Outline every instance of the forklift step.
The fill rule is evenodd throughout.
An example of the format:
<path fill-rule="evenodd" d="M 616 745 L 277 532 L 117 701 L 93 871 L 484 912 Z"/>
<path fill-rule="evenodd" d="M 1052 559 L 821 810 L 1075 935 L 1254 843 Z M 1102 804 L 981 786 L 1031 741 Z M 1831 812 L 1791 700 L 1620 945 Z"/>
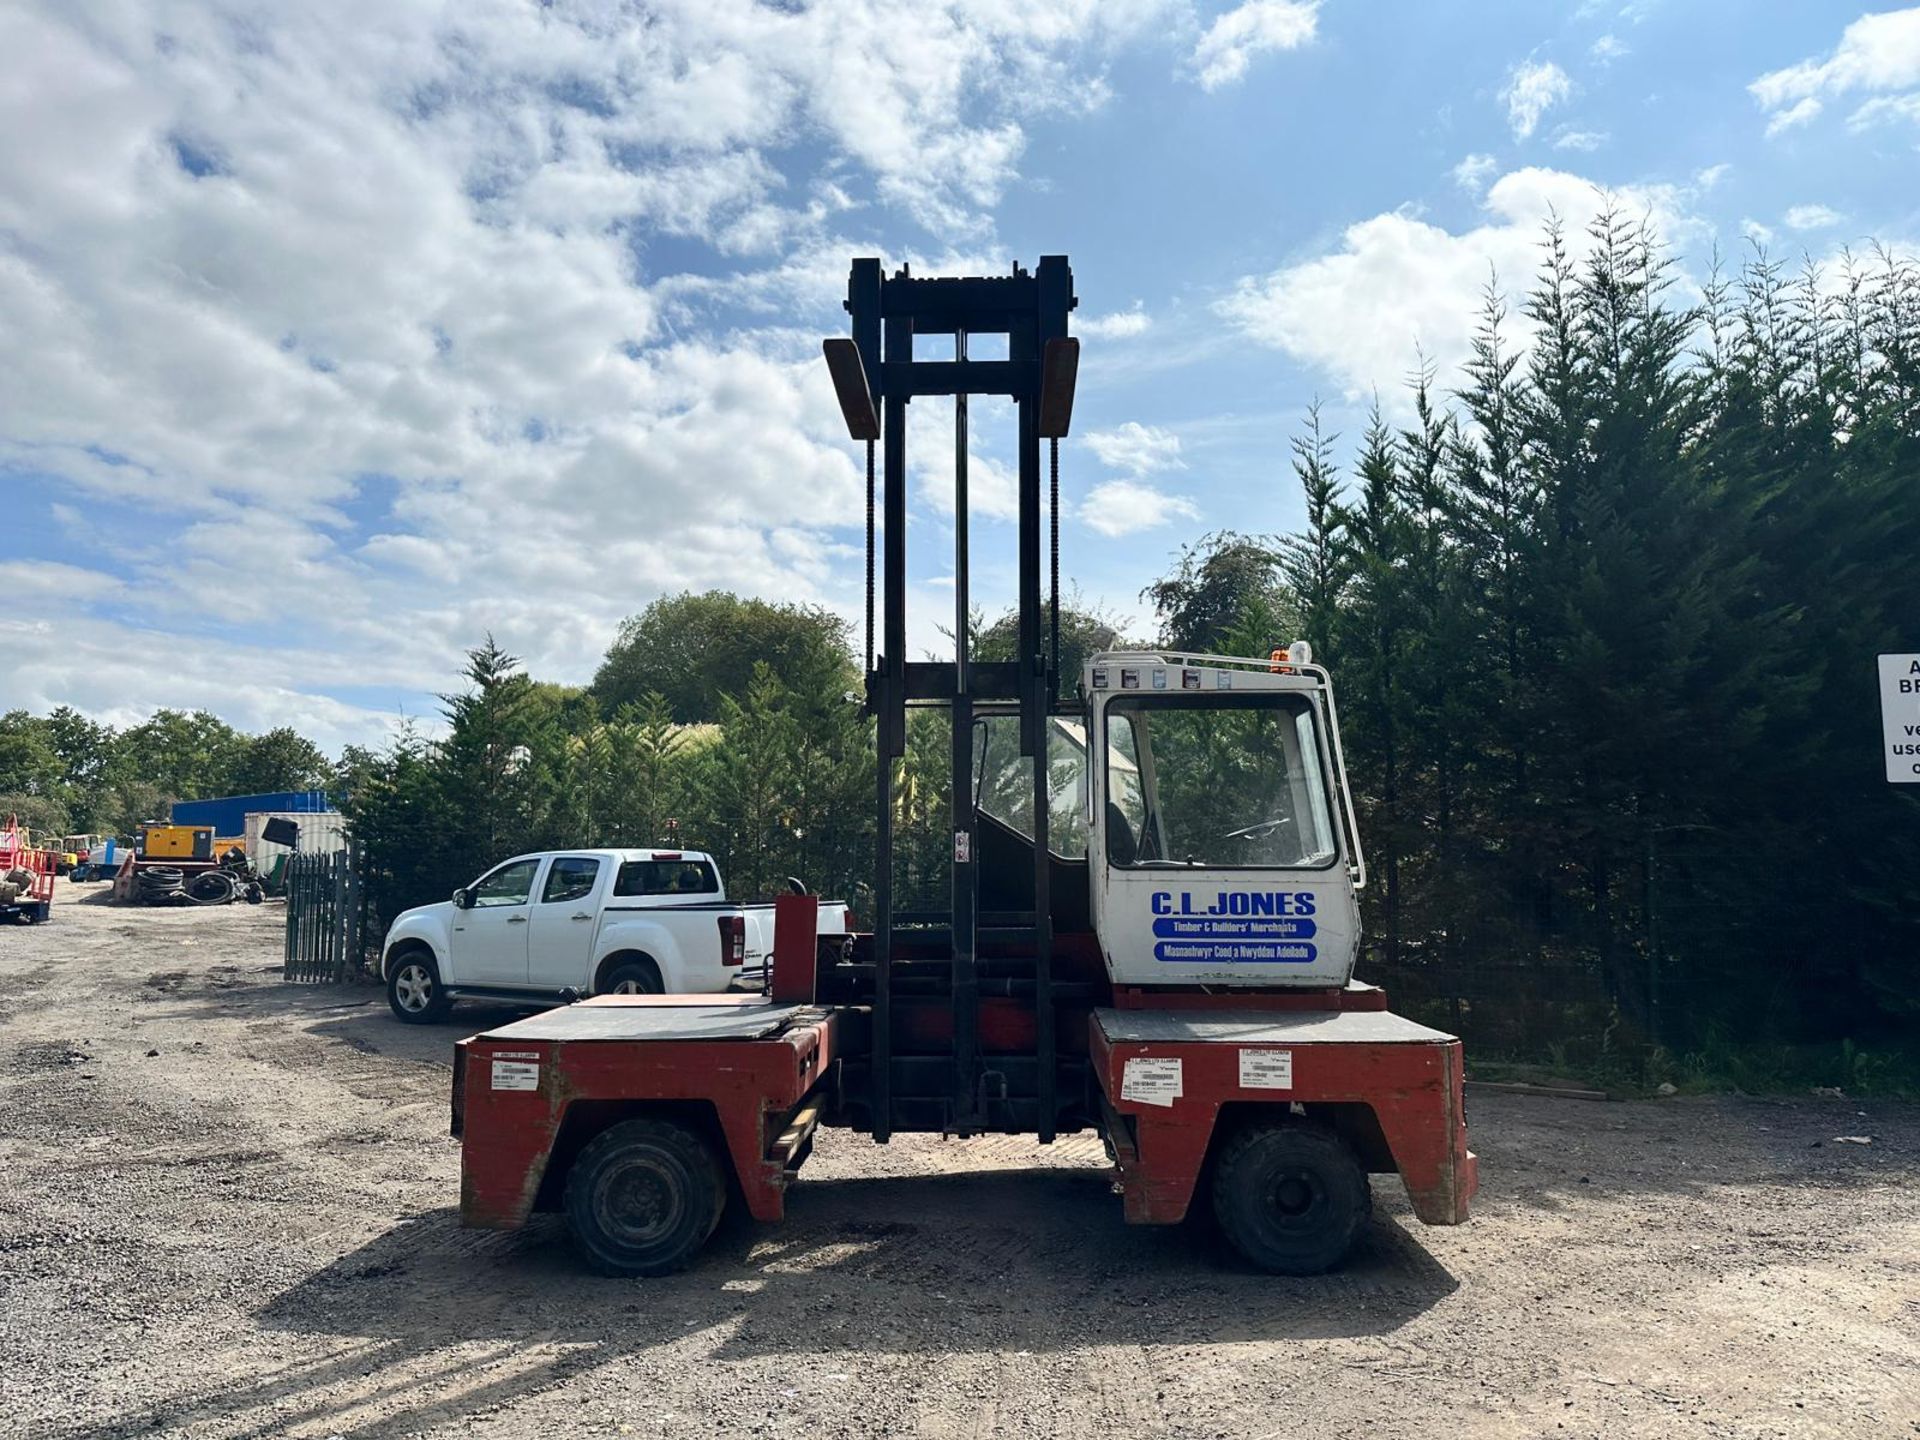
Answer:
<path fill-rule="evenodd" d="M 779 1164 L 784 1172 L 790 1175 L 797 1172 L 799 1161 L 819 1124 L 824 1110 L 826 1095 L 817 1091 L 813 1098 L 803 1103 L 774 1142 L 768 1157 Z"/>

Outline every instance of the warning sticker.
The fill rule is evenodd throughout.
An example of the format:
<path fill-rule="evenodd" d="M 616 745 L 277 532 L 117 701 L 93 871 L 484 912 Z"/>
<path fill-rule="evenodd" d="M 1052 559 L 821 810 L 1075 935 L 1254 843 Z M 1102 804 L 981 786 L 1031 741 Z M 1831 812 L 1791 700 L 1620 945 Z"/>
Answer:
<path fill-rule="evenodd" d="M 540 1080 L 540 1068 L 537 1062 L 506 1060 L 495 1058 L 492 1063 L 491 1088 L 496 1091 L 538 1091 Z"/>
<path fill-rule="evenodd" d="M 1292 1089 L 1292 1059 L 1290 1050 L 1270 1050 L 1240 1049 L 1239 1054 L 1239 1084 L 1242 1089 Z"/>
<path fill-rule="evenodd" d="M 1165 1059 L 1131 1058 L 1125 1062 L 1122 1080 L 1121 1099 L 1168 1108 L 1183 1094 L 1183 1062 L 1180 1058 Z"/>

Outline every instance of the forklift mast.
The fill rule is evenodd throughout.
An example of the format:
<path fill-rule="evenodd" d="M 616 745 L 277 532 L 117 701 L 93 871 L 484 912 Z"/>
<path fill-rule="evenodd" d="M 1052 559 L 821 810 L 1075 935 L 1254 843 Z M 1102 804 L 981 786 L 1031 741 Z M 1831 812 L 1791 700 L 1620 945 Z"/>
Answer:
<path fill-rule="evenodd" d="M 1033 758 L 1031 912 L 1000 919 L 1031 929 L 1040 1140 L 1054 1139 L 1056 1048 L 1051 936 L 1046 723 L 1060 691 L 1058 603 L 1058 440 L 1069 431 L 1079 345 L 1066 332 L 1076 302 L 1067 257 L 1043 256 L 1036 270 L 991 277 L 915 278 L 905 265 L 888 277 L 875 257 L 852 261 L 847 301 L 852 338 L 827 340 L 823 347 L 851 435 L 868 444 L 867 706 L 877 720 L 871 1091 L 873 1137 L 884 1143 L 893 1129 L 892 1044 L 897 916 L 894 893 L 894 769 L 905 751 L 908 703 L 945 704 L 951 717 L 951 907 L 948 921 L 952 1050 L 949 1126 L 963 1135 L 985 1124 L 979 1029 L 979 888 L 974 831 L 973 722 L 979 701 L 1016 705 L 1021 755 Z M 969 644 L 968 397 L 1006 395 L 1017 410 L 1017 658 L 1010 662 L 975 662 Z M 954 661 L 907 660 L 907 415 L 913 398 L 956 397 Z M 1050 441 L 1050 588 L 1045 602 L 1041 591 L 1041 439 Z M 874 647 L 875 498 L 873 448 L 877 440 L 883 452 L 879 648 Z M 1006 360 L 969 360 L 968 339 L 978 335 L 1006 335 Z M 953 359 L 916 359 L 915 336 L 952 336 Z"/>

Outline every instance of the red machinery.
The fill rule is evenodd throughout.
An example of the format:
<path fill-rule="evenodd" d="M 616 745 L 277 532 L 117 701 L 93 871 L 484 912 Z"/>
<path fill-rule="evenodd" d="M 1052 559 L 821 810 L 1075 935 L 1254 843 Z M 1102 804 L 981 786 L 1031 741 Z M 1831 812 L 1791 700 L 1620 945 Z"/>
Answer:
<path fill-rule="evenodd" d="M 1263 1269 L 1306 1274 L 1337 1266 L 1366 1228 L 1370 1173 L 1397 1173 L 1426 1223 L 1463 1222 L 1478 1176 L 1465 1131 L 1460 1042 L 1388 1012 L 1383 991 L 1352 981 L 1365 869 L 1344 770 L 1330 680 L 1303 644 L 1266 659 L 1145 653 L 1098 655 L 1085 665 L 1074 700 L 1060 699 L 1056 528 L 1050 598 L 1041 597 L 1041 438 L 1056 445 L 1070 421 L 1078 345 L 1065 334 L 1074 300 L 1065 257 L 1043 257 L 1037 272 L 968 279 L 883 278 L 878 260 L 855 261 L 848 300 L 854 338 L 826 343 L 836 389 L 855 439 L 884 447 L 883 644 L 875 657 L 870 583 L 867 706 L 877 720 L 875 929 L 837 944 L 817 939 L 811 896 L 782 896 L 767 995 L 598 998 L 461 1041 L 454 1076 L 454 1132 L 463 1138 L 462 1213 L 467 1225 L 515 1228 L 536 1210 L 563 1209 L 587 1258 L 613 1273 L 658 1273 L 684 1264 L 708 1239 L 731 1193 L 757 1218 L 774 1221 L 821 1125 L 851 1128 L 884 1143 L 896 1132 L 1057 1134 L 1093 1128 L 1109 1146 L 1128 1222 L 1176 1223 L 1203 1200 L 1237 1250 Z M 967 394 L 1010 395 L 1019 413 L 1019 662 L 977 662 L 968 654 Z M 906 662 L 906 425 L 910 398 L 956 395 L 956 658 L 951 662 Z M 954 829 L 948 906 L 935 912 L 895 906 L 893 878 L 894 759 L 903 754 L 909 705 L 950 711 Z M 1007 360 L 969 361 L 968 335 L 1006 334 Z M 914 359 L 914 335 L 952 335 L 954 360 Z"/>
<path fill-rule="evenodd" d="M 49 918 L 53 894 L 55 862 L 52 853 L 30 846 L 26 832 L 11 815 L 5 827 L 0 829 L 0 919 L 10 919 L 29 924 L 45 922 Z"/>

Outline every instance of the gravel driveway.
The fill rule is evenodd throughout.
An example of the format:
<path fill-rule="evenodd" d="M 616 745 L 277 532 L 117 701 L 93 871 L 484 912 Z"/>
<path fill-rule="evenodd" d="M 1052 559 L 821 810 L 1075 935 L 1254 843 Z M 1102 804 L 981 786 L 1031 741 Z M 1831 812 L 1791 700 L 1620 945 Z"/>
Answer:
<path fill-rule="evenodd" d="M 760 1435 L 1095 1436 L 1915 1436 L 1920 1421 L 1920 1108 L 1883 1102 L 1719 1099 L 1617 1105 L 1473 1093 L 1469 1101 L 1484 1188 L 1468 1227 L 1428 1230 L 1413 1220 L 1397 1183 L 1379 1183 L 1380 1216 L 1355 1265 L 1308 1282 L 1242 1274 L 1200 1227 L 1141 1231 L 1122 1225 L 1097 1142 L 866 1140 L 825 1134 L 779 1228 L 730 1222 L 697 1269 L 663 1281 L 602 1280 L 577 1266 L 555 1221 L 504 1237 L 457 1228 L 457 1149 L 445 1132 L 451 1042 L 508 1014 L 462 1006 L 447 1027 L 401 1028 L 374 989 L 281 984 L 277 906 L 178 911 L 126 909 L 64 882 L 49 926 L 0 929 L 0 1433 L 42 1436 Z"/>

